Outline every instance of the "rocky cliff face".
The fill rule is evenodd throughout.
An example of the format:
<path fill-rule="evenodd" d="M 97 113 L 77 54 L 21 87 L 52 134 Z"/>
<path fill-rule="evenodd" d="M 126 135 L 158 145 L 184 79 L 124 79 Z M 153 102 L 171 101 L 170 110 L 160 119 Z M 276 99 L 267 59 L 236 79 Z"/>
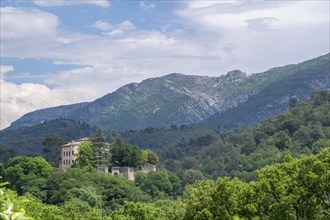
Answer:
<path fill-rule="evenodd" d="M 300 64 L 277 68 L 261 73 L 249 75 L 238 70 L 231 71 L 227 74 L 218 77 L 192 76 L 175 73 L 163 77 L 148 79 L 141 82 L 126 85 L 114 92 L 92 102 L 45 109 L 36 111 L 25 115 L 13 123 L 11 127 L 30 126 L 48 120 L 59 118 L 68 118 L 83 121 L 94 125 L 98 125 L 106 129 L 119 130 L 142 129 L 149 127 L 160 127 L 164 126 L 197 123 L 215 115 L 247 107 L 242 104 L 246 103 L 259 106 L 255 116 L 250 116 L 261 119 L 271 116 L 286 106 L 291 96 L 296 96 L 302 100 L 308 98 L 311 92 L 323 89 L 329 90 L 329 54 Z M 228 121 L 219 116 L 212 118 L 219 122 L 228 122 L 235 121 L 235 115 Z M 271 111 L 268 106 L 272 106 Z"/>

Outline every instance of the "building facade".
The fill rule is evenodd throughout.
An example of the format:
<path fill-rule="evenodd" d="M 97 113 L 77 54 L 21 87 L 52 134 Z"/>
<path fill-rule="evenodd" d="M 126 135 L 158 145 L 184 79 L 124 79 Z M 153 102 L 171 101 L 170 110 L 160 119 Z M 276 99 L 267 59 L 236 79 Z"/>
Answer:
<path fill-rule="evenodd" d="M 147 173 L 156 171 L 156 166 L 152 164 L 147 163 L 143 165 L 141 169 L 142 172 L 147 174 Z"/>
<path fill-rule="evenodd" d="M 61 146 L 60 154 L 60 158 L 59 167 L 60 168 L 64 170 L 71 168 L 77 158 L 78 150 L 80 145 L 84 142 L 90 140 L 87 138 L 83 138 L 73 141 Z"/>
<path fill-rule="evenodd" d="M 128 179 L 129 180 L 133 181 L 135 180 L 135 176 L 134 169 L 133 167 L 122 167 L 114 166 L 116 167 L 112 167 L 111 172 L 113 176 L 117 176 Z"/>

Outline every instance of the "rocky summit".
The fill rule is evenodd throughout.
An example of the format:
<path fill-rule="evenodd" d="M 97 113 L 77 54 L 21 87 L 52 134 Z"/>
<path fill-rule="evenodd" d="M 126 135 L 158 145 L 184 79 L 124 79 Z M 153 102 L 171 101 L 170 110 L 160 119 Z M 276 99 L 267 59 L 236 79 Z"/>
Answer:
<path fill-rule="evenodd" d="M 218 77 L 197 76 L 174 73 L 162 77 L 147 79 L 139 83 L 129 84 L 92 102 L 75 104 L 38 110 L 25 115 L 11 124 L 11 128 L 35 125 L 47 121 L 60 118 L 73 119 L 116 131 L 133 130 L 143 129 L 149 127 L 164 127 L 172 125 L 177 125 L 197 123 L 205 121 L 211 121 L 219 123 L 238 123 L 249 124 L 257 122 L 276 114 L 287 108 L 290 98 L 294 97 L 301 101 L 309 98 L 312 92 L 322 90 L 329 90 L 330 78 L 329 54 L 297 64 L 274 68 L 264 72 L 249 75 L 239 70 L 234 70 Z"/>

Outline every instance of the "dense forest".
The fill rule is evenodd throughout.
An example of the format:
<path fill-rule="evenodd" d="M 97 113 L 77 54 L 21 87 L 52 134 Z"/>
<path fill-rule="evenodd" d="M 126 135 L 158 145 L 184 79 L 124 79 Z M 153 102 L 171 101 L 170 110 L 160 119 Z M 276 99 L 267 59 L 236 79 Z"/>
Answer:
<path fill-rule="evenodd" d="M 194 174 L 198 175 L 203 174 L 204 177 L 215 179 L 219 176 L 223 176 L 238 177 L 243 180 L 247 181 L 255 179 L 255 170 L 259 169 L 267 165 L 283 161 L 286 155 L 290 154 L 296 157 L 318 153 L 323 148 L 330 145 L 330 95 L 326 92 L 313 93 L 310 100 L 300 103 L 294 97 L 290 101 L 290 105 L 288 110 L 257 125 L 247 128 L 238 128 L 233 126 L 223 125 L 199 125 L 183 126 L 179 127 L 173 126 L 169 129 L 147 129 L 143 131 L 133 131 L 127 132 L 122 135 L 126 141 L 133 144 L 138 143 L 139 147 L 155 150 L 160 156 L 162 165 L 167 169 L 178 174 L 183 180 L 185 175 Z"/>
<path fill-rule="evenodd" d="M 145 150 L 124 141 L 118 134 L 112 135 L 111 145 L 105 145 L 107 140 L 100 129 L 80 148 L 74 167 L 65 172 L 55 167 L 51 158 L 56 156 L 56 152 L 49 149 L 56 146 L 59 139 L 56 135 L 44 142 L 44 157 L 16 156 L 9 150 L 3 150 L 7 157 L 0 164 L 0 174 L 2 178 L 0 188 L 0 219 L 27 219 L 23 216 L 29 216 L 36 219 L 156 219 L 326 219 L 330 216 L 330 94 L 326 92 L 313 93 L 311 100 L 301 103 L 291 98 L 288 111 L 250 128 L 238 128 L 229 132 L 223 132 L 224 125 L 207 129 L 202 133 L 195 133 L 202 125 L 173 127 L 162 134 L 176 133 L 176 137 L 169 141 L 169 146 L 156 147 Z M 101 163 L 110 165 L 132 166 L 136 168 L 135 182 L 104 173 L 96 171 L 96 166 Z M 139 171 L 141 165 L 147 163 L 158 164 L 157 171 L 145 174 Z M 158 133 L 163 129 L 149 129 L 144 131 L 146 143 L 150 143 L 147 138 Z M 123 135 L 132 135 L 136 139 L 138 132 L 129 131 Z M 159 144 L 167 139 L 160 139 Z M 110 151 L 103 149 L 110 146 Z"/>
<path fill-rule="evenodd" d="M 54 136 L 58 136 L 62 137 L 65 142 L 84 137 L 88 137 L 92 135 L 96 132 L 97 128 L 83 122 L 66 119 L 62 118 L 42 123 L 34 126 L 28 127 L 23 127 L 15 129 L 6 129 L 1 131 L 1 144 L 0 148 L 8 148 L 14 150 L 16 154 L 23 155 L 29 154 L 32 155 L 41 155 L 43 147 L 43 141 L 48 137 Z"/>
<path fill-rule="evenodd" d="M 30 216 L 36 219 L 58 220 L 63 219 L 137 219 L 141 220 L 164 219 L 242 219 L 330 219 L 330 148 L 328 147 L 316 155 L 304 156 L 299 160 L 287 155 L 283 163 L 268 166 L 257 171 L 257 180 L 249 183 L 243 182 L 237 178 L 231 179 L 227 177 L 215 180 L 201 180 L 192 185 L 187 185 L 181 195 L 178 191 L 179 182 L 177 178 L 173 178 L 168 171 L 162 170 L 147 174 L 134 183 L 124 179 L 98 172 L 93 172 L 83 169 L 73 168 L 65 172 L 51 167 L 44 159 L 39 157 L 31 158 L 25 157 L 13 158 L 6 168 L 1 167 L 1 173 L 6 175 L 6 180 L 12 181 L 8 186 L 16 191 L 7 188 L 6 184 L 0 184 L 0 219 L 27 219 L 23 216 Z"/>

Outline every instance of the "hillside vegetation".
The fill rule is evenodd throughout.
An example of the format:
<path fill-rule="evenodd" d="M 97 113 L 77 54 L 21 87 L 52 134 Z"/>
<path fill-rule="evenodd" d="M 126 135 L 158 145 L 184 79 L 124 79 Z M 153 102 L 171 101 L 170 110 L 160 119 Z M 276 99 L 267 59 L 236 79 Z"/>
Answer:
<path fill-rule="evenodd" d="M 0 148 L 9 148 L 16 151 L 17 154 L 28 154 L 41 155 L 43 147 L 43 142 L 47 137 L 58 136 L 62 137 L 65 141 L 69 141 L 85 137 L 89 137 L 96 132 L 96 127 L 93 127 L 85 123 L 72 120 L 64 119 L 58 119 L 47 122 L 29 127 L 23 127 L 15 129 L 6 129 L 0 132 Z"/>
<path fill-rule="evenodd" d="M 170 146 L 157 150 L 161 158 L 167 169 L 182 175 L 189 170 L 201 171 L 204 176 L 215 179 L 219 176 L 224 176 L 239 177 L 244 180 L 251 180 L 255 178 L 255 170 L 267 165 L 283 161 L 286 155 L 290 154 L 296 157 L 305 154 L 309 155 L 317 153 L 323 148 L 330 145 L 330 94 L 326 92 L 319 92 L 312 95 L 311 100 L 299 104 L 293 99 L 289 110 L 250 128 L 240 129 L 230 133 L 222 134 L 220 139 L 214 138 L 213 135 L 205 133 L 199 138 L 206 137 L 210 137 L 204 145 L 198 144 L 198 136 L 192 139 Z M 178 137 L 181 131 L 178 131 Z"/>
<path fill-rule="evenodd" d="M 153 177 L 143 179 L 138 183 L 97 172 L 88 172 L 83 169 L 71 169 L 66 172 L 54 169 L 41 158 L 29 158 L 23 157 L 13 158 L 5 169 L 1 168 L 1 174 L 5 174 L 6 180 L 11 181 L 10 187 L 16 191 L 8 190 L 0 183 L 0 215 L 5 219 L 10 219 L 14 216 L 30 216 L 37 220 L 50 219 L 56 219 L 60 220 L 69 219 L 77 220 L 84 219 L 105 220 L 137 219 L 144 220 L 152 220 L 229 219 L 328 219 L 330 215 L 330 188 L 329 184 L 330 176 L 330 148 L 329 146 L 317 155 L 307 156 L 297 160 L 288 155 L 283 163 L 265 167 L 257 171 L 257 177 L 256 181 L 248 183 L 243 182 L 236 178 L 219 178 L 215 181 L 211 180 L 203 180 L 185 187 L 183 195 L 175 199 L 167 194 L 172 189 L 177 189 L 179 183 L 169 176 L 167 171 L 150 173 Z M 159 197 L 152 197 L 143 190 L 145 186 L 148 190 L 156 189 L 160 192 Z M 16 193 L 23 196 L 18 197 Z"/>
<path fill-rule="evenodd" d="M 97 135 L 101 129 L 93 136 L 92 143 L 86 142 L 86 146 L 92 144 L 95 154 L 89 157 L 87 149 L 79 149 L 76 167 L 65 172 L 51 166 L 43 157 L 28 157 L 24 156 L 14 157 L 4 164 L 0 164 L 0 176 L 10 184 L 0 184 L 0 214 L 9 219 L 13 216 L 30 216 L 36 219 L 98 219 L 139 219 L 143 220 L 162 219 L 184 220 L 199 219 L 328 219 L 330 215 L 330 97 L 329 93 L 323 91 L 313 94 L 310 100 L 299 104 L 296 99 L 291 99 L 289 110 L 250 128 L 242 128 L 226 133 L 221 133 L 216 139 L 201 138 L 195 133 L 187 142 L 181 141 L 179 146 L 157 148 L 161 155 L 160 160 L 167 168 L 148 173 L 137 172 L 135 182 L 96 171 L 95 164 L 98 157 L 96 153 L 98 140 Z M 144 151 L 134 146 L 126 144 L 116 137 L 110 162 L 140 167 L 142 160 L 151 160 L 158 162 L 157 155 L 149 151 Z M 179 136 L 187 134 L 186 127 L 178 128 L 173 126 L 168 132 L 176 131 Z M 148 131 L 152 136 L 163 129 Z M 190 132 L 202 127 L 192 126 Z M 208 137 L 208 132 L 204 132 L 200 137 Z M 132 159 L 141 158 L 132 164 Z M 136 135 L 136 131 L 125 133 Z M 205 130 L 216 133 L 214 129 Z M 143 152 L 148 152 L 145 158 Z M 85 163 L 87 155 L 89 162 Z M 153 159 L 148 156 L 153 155 Z"/>

